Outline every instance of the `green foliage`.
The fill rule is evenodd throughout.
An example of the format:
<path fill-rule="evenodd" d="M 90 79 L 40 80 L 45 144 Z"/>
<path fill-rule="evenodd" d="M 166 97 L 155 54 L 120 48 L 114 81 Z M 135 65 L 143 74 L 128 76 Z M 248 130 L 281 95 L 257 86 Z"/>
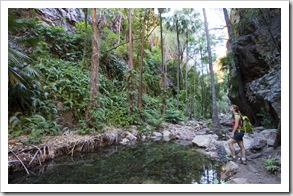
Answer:
<path fill-rule="evenodd" d="M 115 33 L 109 29 L 107 28 L 103 28 L 101 31 L 100 36 L 101 34 L 101 49 L 102 53 L 103 53 L 108 50 L 115 46 L 118 42 L 119 37 L 120 35 Z"/>
<path fill-rule="evenodd" d="M 210 120 L 207 122 L 207 126 L 208 128 L 212 127 L 212 122 Z"/>
<path fill-rule="evenodd" d="M 226 157 L 232 157 L 232 153 L 230 152 L 229 151 L 226 155 Z"/>
<path fill-rule="evenodd" d="M 260 16 L 261 13 L 260 12 L 258 8 L 247 8 L 243 9 L 237 9 L 239 13 L 238 14 L 240 17 L 239 22 L 232 24 L 235 26 L 234 31 L 235 34 L 238 35 L 242 35 L 244 34 L 246 29 L 250 22 L 251 22 Z"/>
<path fill-rule="evenodd" d="M 15 137 L 19 136 L 23 134 L 28 134 L 33 138 L 40 138 L 40 136 L 47 135 L 54 135 L 58 133 L 60 128 L 58 124 L 54 121 L 46 120 L 43 116 L 39 114 L 35 114 L 30 116 L 25 116 L 20 114 L 22 113 L 18 112 L 17 112 L 9 118 L 9 125 L 8 123 L 9 131 L 9 136 L 11 137 Z"/>
<path fill-rule="evenodd" d="M 159 95 L 161 91 L 160 82 L 161 77 L 159 73 L 159 67 L 161 64 L 161 62 L 160 51 L 158 47 L 154 47 L 152 51 L 146 50 L 145 49 L 146 56 L 144 60 L 144 64 L 143 83 L 145 90 L 146 88 L 146 93 L 150 95 L 151 96 L 155 96 Z"/>
<path fill-rule="evenodd" d="M 8 102 L 11 114 L 15 112 L 19 109 L 24 110 L 29 110 L 30 106 L 32 103 L 32 99 L 37 98 L 40 93 L 40 80 L 42 79 L 42 75 L 39 71 L 34 68 L 32 64 L 34 63 L 30 57 L 24 52 L 25 48 L 28 44 L 32 44 L 33 40 L 26 37 L 21 37 L 17 35 L 27 26 L 31 26 L 31 24 L 35 24 L 34 22 L 30 23 L 29 21 L 25 20 L 20 20 L 16 19 L 14 12 L 10 8 L 8 17 L 9 19 L 9 25 L 8 29 L 9 33 L 8 52 L 8 88 L 9 102 Z"/>
<path fill-rule="evenodd" d="M 174 124 L 180 122 L 178 121 L 182 121 L 186 120 L 186 117 L 185 117 L 183 112 L 179 110 L 166 110 L 165 119 L 165 121 L 169 122 L 174 123 Z"/>
<path fill-rule="evenodd" d="M 34 136 L 30 135 L 27 140 L 28 141 L 23 142 L 25 143 L 32 144 L 37 144 L 41 143 L 42 139 L 41 141 L 41 137 L 37 136 Z"/>
<path fill-rule="evenodd" d="M 229 53 L 228 56 L 223 56 L 225 57 L 220 58 L 220 62 L 222 66 L 221 69 L 224 70 L 231 68 L 234 63 L 233 57 L 231 53 Z"/>
<path fill-rule="evenodd" d="M 92 133 L 94 130 L 94 128 L 88 128 L 88 125 L 87 125 L 85 120 L 80 120 L 78 124 L 78 126 L 75 130 L 76 133 L 82 135 L 84 135 Z"/>
<path fill-rule="evenodd" d="M 62 110 L 65 111 L 70 109 L 74 110 L 75 117 L 78 119 L 82 119 L 87 105 L 87 101 L 89 97 L 89 71 L 82 67 L 77 66 L 76 63 L 72 63 L 67 61 L 59 60 L 47 59 L 49 60 L 44 60 L 36 66 L 42 71 L 46 78 L 46 84 L 44 85 L 44 89 L 54 96 L 54 99 L 62 102 L 63 106 Z"/>
<path fill-rule="evenodd" d="M 90 24 L 88 22 L 87 27 L 87 33 L 85 30 L 85 22 L 83 21 L 81 22 L 79 22 L 75 23 L 75 25 L 74 29 L 77 34 L 80 34 L 84 36 L 88 36 L 92 31 L 92 28 Z"/>
<path fill-rule="evenodd" d="M 105 54 L 101 57 L 100 61 L 100 65 L 101 64 L 104 66 L 100 67 L 100 71 L 101 73 L 105 73 L 105 76 L 109 79 L 115 80 L 115 82 L 120 83 L 119 86 L 120 86 L 124 76 L 127 71 L 128 67 L 128 66 L 125 61 L 118 57 L 117 57 L 116 53 L 115 55 L 111 54 Z"/>
<path fill-rule="evenodd" d="M 260 121 L 262 126 L 264 126 L 266 128 L 275 128 L 278 126 L 276 125 L 275 125 L 273 120 L 271 118 L 270 114 L 264 110 L 260 111 L 262 112 L 256 114 L 256 116 L 260 117 L 261 120 Z"/>
<path fill-rule="evenodd" d="M 275 158 L 269 158 L 267 159 L 263 159 L 264 165 L 267 171 L 272 172 L 272 173 L 276 172 L 280 169 L 281 161 L 279 159 Z"/>
<path fill-rule="evenodd" d="M 149 125 L 154 127 L 155 129 L 159 127 L 164 120 L 160 115 L 159 110 L 149 109 L 145 109 L 144 111 L 143 109 L 143 114 L 142 114 L 145 119 L 145 123 Z"/>
<path fill-rule="evenodd" d="M 229 184 L 229 182 L 228 181 L 215 179 L 214 182 L 214 184 Z"/>
<path fill-rule="evenodd" d="M 154 129 L 159 127 L 159 126 L 163 121 L 163 119 L 160 113 L 161 103 L 161 101 L 147 94 L 144 94 L 142 98 L 143 104 L 144 102 L 142 113 L 140 114 L 141 116 L 141 118 L 138 123 L 143 129 L 147 131 L 147 129 Z"/>
<path fill-rule="evenodd" d="M 232 86 L 232 89 L 230 89 L 231 92 L 230 93 L 232 97 L 236 97 L 238 93 L 238 81 L 236 76 L 232 76 L 230 79 L 230 86 Z"/>
<path fill-rule="evenodd" d="M 158 128 L 163 121 L 177 123 L 187 119 L 182 111 L 185 105 L 185 90 L 179 90 L 180 98 L 179 109 L 177 110 L 176 92 L 175 88 L 177 84 L 177 51 L 176 34 L 165 31 L 164 36 L 168 83 L 167 110 L 165 116 L 161 116 L 160 110 L 162 106 L 161 87 L 160 83 L 161 75 L 161 56 L 160 43 L 157 39 L 159 31 L 153 30 L 158 24 L 158 18 L 153 9 L 148 11 L 149 17 L 146 23 L 147 32 L 154 32 L 147 40 L 152 42 L 152 47 L 146 44 L 149 49 L 145 49 L 143 64 L 143 106 L 142 111 L 138 111 L 137 105 L 139 77 L 138 63 L 140 45 L 138 41 L 141 35 L 141 26 L 144 9 L 134 9 L 132 13 L 133 19 L 134 55 L 134 69 L 131 73 L 127 71 L 128 51 L 127 36 L 127 12 L 123 9 L 99 9 L 100 14 L 109 16 L 106 26 L 100 29 L 100 38 L 101 48 L 99 78 L 99 91 L 94 106 L 90 111 L 90 121 L 85 121 L 85 112 L 89 102 L 89 91 L 90 73 L 89 66 L 91 54 L 91 25 L 87 25 L 87 32 L 85 32 L 85 22 L 75 23 L 75 32 L 66 32 L 64 28 L 59 26 L 44 26 L 34 19 L 16 20 L 12 14 L 9 18 L 10 43 L 22 43 L 19 49 L 16 44 L 9 45 L 10 58 L 9 63 L 9 74 L 16 74 L 10 79 L 9 94 L 9 135 L 31 134 L 30 142 L 38 143 L 38 136 L 57 133 L 60 126 L 56 124 L 66 112 L 72 112 L 77 133 L 86 134 L 100 130 L 105 126 L 127 127 L 134 124 L 140 127 L 143 132 Z M 188 71 L 188 96 L 189 103 L 197 117 L 203 118 L 211 116 L 211 90 L 209 77 L 204 69 L 200 71 Z M 113 32 L 110 28 L 109 18 L 113 19 L 116 13 L 122 15 L 122 24 L 121 32 Z M 189 38 L 190 46 L 200 45 L 203 53 L 202 62 L 206 62 L 206 53 L 203 40 Z M 191 31 L 196 30 L 188 23 L 189 9 L 179 14 L 182 15 L 181 27 L 187 27 Z M 225 96 L 226 88 L 219 84 L 217 88 L 217 96 L 223 108 L 227 105 L 220 98 Z M 128 94 L 133 94 L 133 115 L 128 115 Z M 128 78 L 132 76 L 134 87 L 132 92 L 128 92 L 127 85 Z M 182 54 L 184 51 L 185 34 L 180 35 Z M 191 56 L 199 53 L 198 49 L 190 48 Z M 87 61 L 83 59 L 84 45 L 88 46 L 85 52 Z M 181 73 L 180 84 L 180 89 L 183 88 L 183 78 Z M 196 25 L 201 22 L 193 20 Z M 61 103 L 61 106 L 57 108 L 57 103 Z"/>
<path fill-rule="evenodd" d="M 81 32 L 81 34 L 75 33 L 69 33 L 64 30 L 64 27 L 58 26 L 44 26 L 39 23 L 34 19 L 26 20 L 29 25 L 17 30 L 20 30 L 17 32 L 22 34 L 22 39 L 24 38 L 30 41 L 25 45 L 28 49 L 29 55 L 34 59 L 42 59 L 43 55 L 38 54 L 48 54 L 52 57 L 66 60 L 75 61 L 82 59 L 82 54 L 84 43 L 85 38 L 87 35 Z M 88 43 L 86 44 L 90 45 L 92 39 L 87 39 Z M 86 51 L 90 54 L 91 51 Z M 37 51 L 34 50 L 37 49 Z"/>

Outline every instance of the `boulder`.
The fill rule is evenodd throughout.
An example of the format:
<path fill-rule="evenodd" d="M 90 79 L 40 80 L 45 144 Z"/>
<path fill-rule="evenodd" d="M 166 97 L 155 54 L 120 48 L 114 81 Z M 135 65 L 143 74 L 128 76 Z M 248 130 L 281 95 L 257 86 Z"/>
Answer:
<path fill-rule="evenodd" d="M 230 179 L 229 183 L 230 181 L 230 184 L 247 184 L 247 179 L 243 178 L 233 178 L 235 179 Z"/>
<path fill-rule="evenodd" d="M 226 169 L 222 176 L 221 177 L 222 180 L 227 180 L 232 176 L 237 173 L 237 172 L 239 168 L 239 167 L 235 162 L 231 161 L 229 161 L 226 165 L 225 169 L 226 167 Z"/>
<path fill-rule="evenodd" d="M 251 145 L 250 149 L 255 150 L 260 150 L 267 145 L 267 141 L 263 138 L 259 137 L 255 137 L 257 138 L 254 138 L 251 144 Z"/>
<path fill-rule="evenodd" d="M 193 140 L 192 139 L 192 143 L 200 147 L 208 148 L 209 147 L 212 145 L 216 145 L 215 144 L 218 138 L 218 136 L 214 134 L 212 135 L 199 135 L 195 136 Z"/>

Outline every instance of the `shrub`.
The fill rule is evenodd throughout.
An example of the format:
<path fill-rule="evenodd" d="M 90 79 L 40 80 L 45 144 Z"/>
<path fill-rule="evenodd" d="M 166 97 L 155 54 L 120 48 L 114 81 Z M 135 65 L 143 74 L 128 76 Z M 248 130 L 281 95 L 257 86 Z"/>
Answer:
<path fill-rule="evenodd" d="M 275 158 L 267 158 L 269 159 L 265 159 L 263 160 L 266 170 L 270 172 L 274 173 L 280 169 L 280 167 L 281 163 L 279 159 Z"/>

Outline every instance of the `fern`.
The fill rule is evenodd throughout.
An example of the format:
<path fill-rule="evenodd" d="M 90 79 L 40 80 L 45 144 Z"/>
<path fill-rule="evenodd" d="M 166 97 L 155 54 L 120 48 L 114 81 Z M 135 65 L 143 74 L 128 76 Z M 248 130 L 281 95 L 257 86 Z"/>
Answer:
<path fill-rule="evenodd" d="M 269 159 L 265 159 L 263 160 L 266 170 L 273 173 L 279 170 L 280 169 L 280 165 L 281 163 L 279 159 L 275 158 L 267 158 Z"/>

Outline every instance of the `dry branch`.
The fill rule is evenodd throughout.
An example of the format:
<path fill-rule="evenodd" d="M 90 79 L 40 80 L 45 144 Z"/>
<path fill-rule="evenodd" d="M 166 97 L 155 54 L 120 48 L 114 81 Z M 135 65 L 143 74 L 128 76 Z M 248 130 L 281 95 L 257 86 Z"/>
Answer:
<path fill-rule="evenodd" d="M 29 174 L 30 174 L 28 170 L 24 164 L 18 156 L 12 151 L 10 151 L 21 163 L 25 169 L 28 175 Z"/>

